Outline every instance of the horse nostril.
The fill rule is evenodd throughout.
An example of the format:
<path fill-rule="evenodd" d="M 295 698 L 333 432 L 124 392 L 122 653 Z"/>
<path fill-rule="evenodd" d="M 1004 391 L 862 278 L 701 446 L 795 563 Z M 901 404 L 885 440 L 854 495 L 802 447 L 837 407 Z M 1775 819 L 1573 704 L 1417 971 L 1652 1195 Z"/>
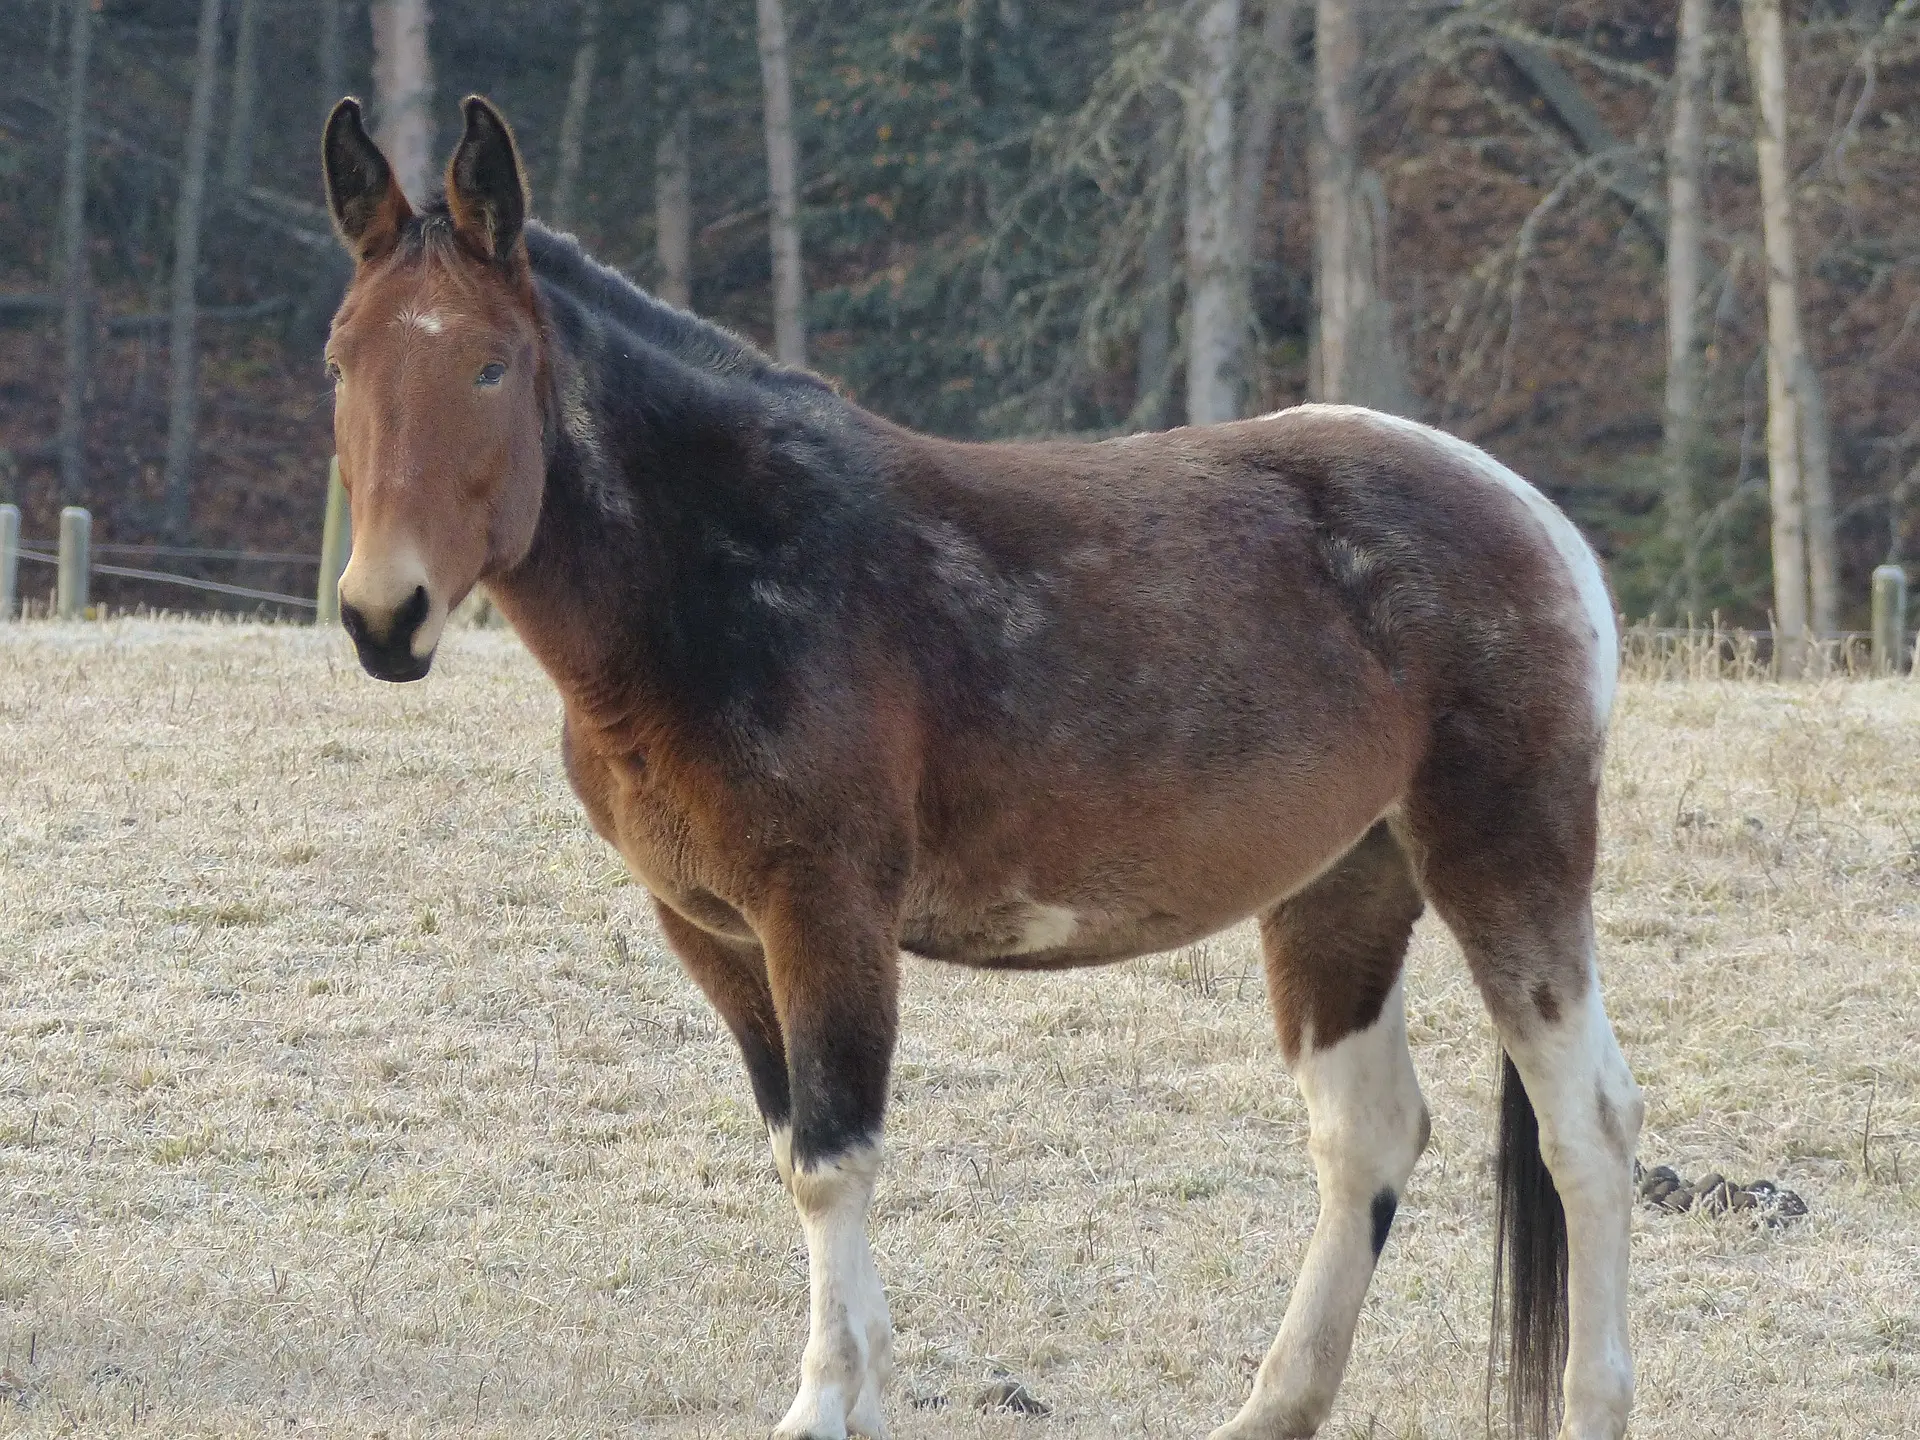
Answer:
<path fill-rule="evenodd" d="M 424 586 L 416 586 L 415 590 L 404 605 L 395 613 L 389 633 L 388 643 L 396 647 L 410 642 L 414 634 L 425 621 L 431 608 L 430 598 Z"/>
<path fill-rule="evenodd" d="M 366 610 L 341 600 L 341 621 L 356 647 L 363 668 L 375 678 L 390 681 L 408 681 L 423 678 L 430 667 L 432 646 L 423 657 L 412 654 L 413 647 L 431 613 L 431 600 L 424 585 L 417 585 L 405 601 L 394 609 L 375 613 L 371 621 Z"/>

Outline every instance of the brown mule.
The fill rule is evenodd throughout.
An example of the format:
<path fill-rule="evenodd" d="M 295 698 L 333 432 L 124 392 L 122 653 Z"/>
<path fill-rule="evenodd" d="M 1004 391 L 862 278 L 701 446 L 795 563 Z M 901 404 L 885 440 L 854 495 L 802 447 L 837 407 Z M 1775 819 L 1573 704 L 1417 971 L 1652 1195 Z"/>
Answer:
<path fill-rule="evenodd" d="M 442 200 L 415 213 L 348 100 L 329 119 L 323 151 L 331 209 L 358 264 L 327 349 L 355 546 L 340 587 L 343 617 L 369 673 L 396 681 L 426 675 L 448 611 L 482 581 L 564 697 L 566 768 L 590 818 L 656 898 L 662 930 L 735 1035 L 809 1246 L 812 1306 L 798 1392 L 778 1437 L 882 1436 L 892 1328 L 864 1229 L 879 1163 L 901 951 L 983 967 L 1091 966 L 1168 948 L 1258 915 L 1281 1048 L 1307 1099 L 1322 1208 L 1303 1272 L 1247 1404 L 1215 1437 L 1309 1436 L 1329 1414 L 1365 1290 L 1429 1127 L 1406 1041 L 1400 968 L 1412 923 L 1430 901 L 1458 937 L 1505 1046 L 1500 1239 L 1508 1258 L 1510 1399 L 1523 1429 L 1544 1433 L 1561 1388 L 1566 1440 L 1618 1440 L 1632 1400 L 1625 1303 L 1631 1164 L 1642 1104 L 1599 1001 L 1590 911 L 1598 778 L 1617 655 L 1612 607 L 1595 558 L 1566 519 L 1525 482 L 1475 448 L 1414 423 L 1348 407 L 1306 406 L 1259 420 L 1095 443 L 958 445 L 903 431 L 638 289 L 535 223 L 509 128 L 485 100 L 470 98 Z"/>

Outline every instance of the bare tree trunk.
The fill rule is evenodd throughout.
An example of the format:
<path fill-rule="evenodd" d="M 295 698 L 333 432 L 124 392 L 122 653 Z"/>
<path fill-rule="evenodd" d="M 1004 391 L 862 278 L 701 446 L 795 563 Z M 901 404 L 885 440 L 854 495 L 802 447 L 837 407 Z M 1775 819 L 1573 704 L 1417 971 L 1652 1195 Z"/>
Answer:
<path fill-rule="evenodd" d="M 239 0 L 236 42 L 232 72 L 230 106 L 222 175 L 223 184 L 241 190 L 252 183 L 254 110 L 258 68 L 258 22 L 259 0 Z"/>
<path fill-rule="evenodd" d="M 85 498 L 85 409 L 89 364 L 89 271 L 86 247 L 86 199 L 87 177 L 86 117 L 92 21 L 92 0 L 72 0 L 71 37 L 67 83 L 67 126 L 61 214 L 64 368 L 58 440 L 63 504 L 82 504 Z"/>
<path fill-rule="evenodd" d="M 1244 315 L 1237 311 L 1234 257 L 1233 89 L 1240 17 L 1240 0 L 1203 0 L 1198 22 L 1188 118 L 1186 237 L 1188 279 L 1187 416 L 1189 424 L 1208 424 L 1239 417 L 1238 381 L 1245 328 Z"/>
<path fill-rule="evenodd" d="M 660 122 L 655 160 L 656 240 L 658 263 L 657 291 L 667 302 L 687 310 L 691 305 L 691 183 L 690 176 L 691 96 L 690 11 L 686 0 L 669 0 L 660 11 L 658 57 L 659 77 L 657 114 Z"/>
<path fill-rule="evenodd" d="M 187 538 L 190 513 L 190 488 L 197 414 L 197 273 L 216 85 L 222 0 L 202 0 L 198 25 L 193 90 L 183 158 L 181 188 L 176 206 L 169 353 L 170 368 L 168 441 L 165 474 L 164 524 L 169 535 L 179 542 Z"/>
<path fill-rule="evenodd" d="M 345 92 L 342 23 L 342 0 L 321 0 L 317 62 L 321 100 L 319 113 L 324 117 Z"/>
<path fill-rule="evenodd" d="M 1241 147 L 1237 162 L 1235 209 L 1236 247 L 1250 257 L 1285 88 L 1283 75 L 1291 63 L 1292 37 L 1297 0 L 1267 0 L 1256 55 L 1249 57 L 1244 120 L 1241 129 Z"/>
<path fill-rule="evenodd" d="M 569 230 L 577 227 L 575 212 L 587 115 L 597 60 L 598 0 L 582 0 L 579 37 L 560 135 L 558 172 L 554 191 L 553 218 L 557 228 Z"/>
<path fill-rule="evenodd" d="M 793 128 L 787 29 L 782 0 L 757 0 L 759 50 L 763 77 L 765 126 L 771 208 L 771 236 L 775 353 L 780 362 L 797 366 L 806 364 L 805 297 L 797 212 L 797 162 Z"/>
<path fill-rule="evenodd" d="M 1701 112 L 1706 71 L 1706 42 L 1711 0 L 1681 0 L 1673 85 L 1674 107 L 1668 151 L 1667 322 L 1668 356 L 1665 396 L 1666 531 L 1679 563 L 1678 607 L 1685 616 L 1699 616 L 1701 607 L 1696 536 L 1696 491 L 1694 473 L 1698 450 L 1701 373 L 1698 318 L 1703 250 L 1701 183 L 1705 158 Z"/>
<path fill-rule="evenodd" d="M 1158 114 L 1151 141 L 1153 173 L 1148 192 L 1157 197 L 1143 248 L 1143 277 L 1134 410 L 1128 420 L 1131 427 L 1150 430 L 1162 429 L 1168 422 L 1171 394 L 1174 328 L 1174 199 L 1166 197 L 1179 194 L 1177 184 L 1168 183 L 1168 173 L 1178 165 L 1180 124 L 1176 116 Z"/>
<path fill-rule="evenodd" d="M 429 18 L 427 0 L 376 0 L 370 9 L 374 56 L 374 109 L 378 140 L 402 188 L 416 204 L 423 200 L 433 184 L 432 127 L 429 111 L 432 84 L 427 32 Z"/>
<path fill-rule="evenodd" d="M 1297 0 L 1266 0 L 1257 47 L 1246 59 L 1244 114 L 1236 163 L 1233 231 L 1230 248 L 1234 290 L 1233 309 L 1241 318 L 1243 348 L 1254 341 L 1252 277 L 1261 207 L 1286 84 L 1285 77 L 1292 64 L 1292 43 Z M 1242 361 L 1240 394 L 1243 407 L 1254 399 L 1256 366 Z"/>
<path fill-rule="evenodd" d="M 1824 388 L 1802 334 L 1796 364 L 1797 416 L 1801 429 L 1801 465 L 1805 498 L 1812 629 L 1815 636 L 1825 640 L 1839 633 L 1840 579 L 1830 461 L 1830 443 Z"/>
<path fill-rule="evenodd" d="M 1768 454 L 1772 510 L 1775 649 L 1780 673 L 1797 676 L 1805 668 L 1808 594 L 1797 375 L 1800 345 L 1792 203 L 1786 159 L 1786 110 L 1782 21 L 1779 0 L 1743 0 L 1743 15 L 1756 108 L 1758 165 L 1762 190 L 1763 234 L 1768 271 Z"/>
<path fill-rule="evenodd" d="M 149 402 L 152 371 L 157 368 L 152 362 L 160 339 L 151 328 L 143 327 L 138 336 L 134 379 L 128 396 L 128 407 L 137 415 L 144 412 Z M 156 237 L 149 239 L 154 221 L 149 218 L 142 225 L 140 251 L 152 250 L 153 262 L 147 281 L 147 312 L 158 313 L 166 306 L 169 286 L 164 247 Z M 142 207 L 143 216 L 150 216 L 161 180 L 158 170 L 147 166 Z"/>
<path fill-rule="evenodd" d="M 1310 368 L 1310 393 L 1324 401 L 1364 405 L 1411 416 L 1419 409 L 1396 338 L 1393 312 L 1382 285 L 1380 256 L 1387 243 L 1387 206 L 1384 186 L 1377 175 L 1359 166 L 1358 103 L 1365 49 L 1361 25 L 1362 0 L 1316 0 L 1316 125 L 1313 140 L 1313 179 L 1316 238 L 1316 302 L 1315 362 Z"/>
<path fill-rule="evenodd" d="M 1351 399 L 1354 337 L 1364 281 L 1354 275 L 1357 125 L 1354 90 L 1359 79 L 1362 39 L 1350 0 L 1317 0 L 1315 34 L 1317 125 L 1314 140 L 1314 214 L 1316 231 L 1317 365 L 1312 390 L 1318 399 L 1337 402 Z"/>

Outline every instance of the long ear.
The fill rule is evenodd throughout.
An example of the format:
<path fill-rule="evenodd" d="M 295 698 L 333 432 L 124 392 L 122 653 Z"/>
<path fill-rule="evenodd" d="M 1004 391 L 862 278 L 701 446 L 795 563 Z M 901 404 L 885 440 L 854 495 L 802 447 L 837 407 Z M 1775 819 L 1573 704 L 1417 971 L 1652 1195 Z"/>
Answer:
<path fill-rule="evenodd" d="M 519 260 L 521 235 L 529 205 L 528 187 L 512 133 L 503 116 L 483 97 L 471 94 L 463 103 L 465 130 L 448 166 L 445 189 L 456 232 L 501 266 L 512 269 Z"/>
<path fill-rule="evenodd" d="M 365 130 L 359 101 L 350 97 L 338 101 L 325 126 L 322 151 L 329 209 L 344 245 L 362 265 L 391 252 L 412 212 L 385 156 Z"/>

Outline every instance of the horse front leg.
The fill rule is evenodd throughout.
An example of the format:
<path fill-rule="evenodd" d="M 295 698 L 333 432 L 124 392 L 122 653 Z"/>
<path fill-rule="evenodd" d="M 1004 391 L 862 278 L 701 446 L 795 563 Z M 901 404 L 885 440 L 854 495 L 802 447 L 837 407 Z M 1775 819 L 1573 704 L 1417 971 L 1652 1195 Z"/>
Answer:
<path fill-rule="evenodd" d="M 796 1397 L 774 1433 L 775 1440 L 841 1440 L 850 1435 L 886 1440 L 882 1401 L 892 1373 L 892 1320 L 867 1238 L 867 1219 L 880 1163 L 883 1113 L 897 1025 L 898 953 L 890 917 L 853 887 L 781 895 L 756 918 L 766 950 L 769 979 L 786 1046 L 791 1119 L 786 1131 L 774 1131 L 775 1158 L 801 1218 L 809 1256 L 809 1329 Z"/>
<path fill-rule="evenodd" d="M 656 899 L 655 909 L 663 936 L 726 1025 L 738 1044 L 754 1096 L 774 1149 L 776 1164 L 781 1164 L 791 1112 L 785 1044 L 768 980 L 764 954 L 757 944 L 720 937 L 695 925 Z"/>
<path fill-rule="evenodd" d="M 1408 1049 L 1402 975 L 1404 952 L 1422 905 L 1403 851 L 1384 824 L 1378 825 L 1326 874 L 1261 917 L 1270 994 L 1283 1052 L 1306 1100 L 1320 1203 L 1317 1223 L 1282 1323 L 1241 1411 L 1210 1440 L 1295 1440 L 1316 1434 L 1329 1416 L 1348 1360 L 1355 1327 L 1407 1179 L 1428 1140 L 1429 1122 Z"/>

